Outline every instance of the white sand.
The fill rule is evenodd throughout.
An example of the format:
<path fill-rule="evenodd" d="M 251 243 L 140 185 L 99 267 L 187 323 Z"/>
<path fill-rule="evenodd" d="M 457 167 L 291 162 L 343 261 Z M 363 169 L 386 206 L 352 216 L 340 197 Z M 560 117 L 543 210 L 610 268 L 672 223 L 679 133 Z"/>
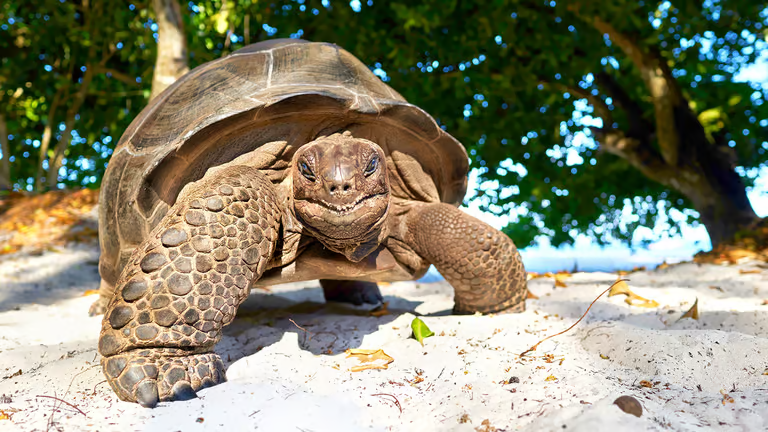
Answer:
<path fill-rule="evenodd" d="M 103 379 L 95 349 L 101 318 L 89 318 L 86 310 L 95 297 L 82 297 L 84 291 L 98 288 L 97 250 L 79 246 L 32 257 L 15 256 L 0 261 L 0 410 L 11 415 L 11 420 L 0 420 L 0 430 L 115 430 L 180 431 L 215 430 L 317 431 L 390 430 L 426 431 L 441 430 L 567 430 L 571 431 L 706 430 L 758 431 L 768 429 L 768 306 L 761 304 L 768 296 L 767 274 L 740 274 L 738 270 L 758 268 L 755 262 L 732 267 L 685 264 L 658 271 L 629 275 L 633 291 L 662 304 L 654 310 L 629 306 L 617 297 L 599 299 L 585 320 L 567 334 L 543 343 L 529 361 L 519 361 L 518 354 L 545 336 L 564 329 L 577 320 L 590 302 L 617 277 L 606 273 L 579 273 L 567 281 L 569 287 L 554 289 L 552 279 L 534 279 L 529 286 L 541 299 L 528 301 L 528 311 L 518 315 L 482 316 L 450 316 L 452 292 L 445 282 L 428 284 L 402 283 L 382 288 L 393 314 L 378 318 L 366 316 L 366 309 L 324 304 L 316 283 L 278 287 L 269 295 L 254 292 L 216 349 L 228 367 L 229 382 L 200 392 L 198 400 L 160 404 L 154 411 L 118 400 Z M 356 363 L 342 354 L 346 348 L 381 348 L 394 359 L 388 370 L 345 371 Z M 439 335 L 426 339 L 424 347 L 408 336 L 415 312 Z M 612 402 L 620 395 L 632 395 L 641 402 L 645 411 L 640 419 L 620 411 Z M 700 319 L 676 321 L 698 296 Z M 292 324 L 289 318 L 314 334 L 311 338 Z M 72 407 L 42 396 L 55 396 L 78 407 Z M 543 354 L 554 354 L 554 362 L 546 363 Z M 642 380 L 657 384 L 650 388 L 640 386 Z M 503 384 L 514 376 L 520 383 Z"/>

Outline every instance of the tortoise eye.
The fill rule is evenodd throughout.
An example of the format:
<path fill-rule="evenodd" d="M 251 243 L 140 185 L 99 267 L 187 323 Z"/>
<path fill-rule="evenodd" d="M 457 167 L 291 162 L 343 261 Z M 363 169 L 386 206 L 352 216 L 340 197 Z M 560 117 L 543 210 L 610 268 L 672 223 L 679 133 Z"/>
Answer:
<path fill-rule="evenodd" d="M 375 157 L 370 160 L 364 172 L 365 176 L 369 176 L 375 172 L 378 166 L 378 159 L 379 158 Z"/>
<path fill-rule="evenodd" d="M 315 175 L 313 173 L 306 162 L 302 161 L 300 162 L 299 163 L 299 170 L 303 176 L 307 179 L 311 181 L 315 181 L 316 179 Z"/>

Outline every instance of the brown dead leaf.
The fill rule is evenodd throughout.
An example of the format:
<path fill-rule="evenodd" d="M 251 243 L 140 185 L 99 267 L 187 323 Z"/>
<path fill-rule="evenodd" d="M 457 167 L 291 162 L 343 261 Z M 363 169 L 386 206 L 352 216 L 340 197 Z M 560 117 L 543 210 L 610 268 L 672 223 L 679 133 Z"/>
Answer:
<path fill-rule="evenodd" d="M 97 289 L 90 289 L 92 290 L 87 290 L 84 292 L 83 292 L 82 296 L 89 296 L 99 294 L 99 290 Z"/>
<path fill-rule="evenodd" d="M 539 297 L 531 292 L 530 290 L 527 290 L 527 295 L 526 299 L 538 299 Z"/>
<path fill-rule="evenodd" d="M 2 410 L 0 410 L 0 420 L 10 420 L 11 418 L 11 416 L 9 414 Z"/>
<path fill-rule="evenodd" d="M 723 390 L 720 390 L 720 392 L 723 397 L 722 401 L 722 405 L 724 405 L 727 403 L 733 403 L 735 402 L 733 398 L 727 393 Z"/>
<path fill-rule="evenodd" d="M 0 233 L 10 234 L 0 250 L 0 254 L 12 253 L 21 250 L 45 250 L 52 244 L 61 244 L 73 241 L 95 241 L 99 233 L 84 221 L 98 201 L 99 190 L 84 189 L 76 191 L 53 191 L 38 195 L 14 194 L 0 203 L 0 212 L 2 216 L 0 223 Z"/>
<path fill-rule="evenodd" d="M 691 318 L 695 320 L 699 319 L 698 303 L 698 299 L 697 297 L 692 307 L 681 316 L 678 320 L 678 321 L 683 319 L 684 318 Z"/>
<path fill-rule="evenodd" d="M 665 269 L 669 267 L 669 264 L 666 263 L 666 261 L 664 261 L 656 267 L 656 270 L 661 270 Z"/>
<path fill-rule="evenodd" d="M 564 281 L 565 278 L 570 277 L 570 275 L 566 275 L 556 274 L 554 277 L 554 286 L 557 287 L 561 288 L 565 288 L 568 286 L 567 285 Z"/>
<path fill-rule="evenodd" d="M 741 274 L 758 274 L 763 272 L 759 269 L 740 269 L 739 272 Z"/>
<path fill-rule="evenodd" d="M 492 426 L 489 419 L 486 419 L 482 421 L 481 426 L 475 428 L 475 431 L 480 432 L 496 432 L 500 429 L 495 428 L 497 427 Z"/>
<path fill-rule="evenodd" d="M 548 382 L 557 381 L 557 379 L 554 375 L 550 375 L 544 380 Z"/>
<path fill-rule="evenodd" d="M 621 281 L 613 285 L 608 294 L 608 297 L 619 295 L 623 295 L 627 296 L 624 301 L 627 305 L 648 308 L 654 308 L 660 306 L 657 302 L 653 300 L 646 299 L 633 293 L 625 282 Z"/>
<path fill-rule="evenodd" d="M 641 380 L 639 383 L 640 386 L 647 388 L 653 388 L 654 384 L 647 380 Z"/>
<path fill-rule="evenodd" d="M 351 367 L 350 372 L 357 372 L 372 369 L 388 369 L 388 364 L 392 363 L 394 359 L 386 354 L 382 349 L 375 350 L 371 349 L 346 349 L 347 358 L 356 358 L 360 363 L 360 365 Z"/>
<path fill-rule="evenodd" d="M 370 316 L 379 317 L 384 316 L 390 314 L 390 311 L 387 310 L 389 302 L 383 302 L 381 306 L 376 308 L 370 312 Z"/>

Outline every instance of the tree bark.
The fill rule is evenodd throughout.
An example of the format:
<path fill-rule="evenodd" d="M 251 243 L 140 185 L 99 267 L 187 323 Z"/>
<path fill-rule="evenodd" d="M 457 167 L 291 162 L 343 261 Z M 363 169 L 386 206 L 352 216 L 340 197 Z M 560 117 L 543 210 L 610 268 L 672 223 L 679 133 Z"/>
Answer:
<path fill-rule="evenodd" d="M 157 55 L 153 77 L 150 100 L 154 98 L 189 70 L 188 66 L 187 45 L 180 7 L 177 0 L 153 0 L 152 2 L 158 25 L 158 38 Z"/>
<path fill-rule="evenodd" d="M 2 152 L 2 159 L 0 159 L 0 190 L 11 190 L 13 186 L 11 181 L 10 170 L 10 146 L 8 140 L 7 127 L 5 118 L 3 114 L 0 114 L 0 149 Z"/>

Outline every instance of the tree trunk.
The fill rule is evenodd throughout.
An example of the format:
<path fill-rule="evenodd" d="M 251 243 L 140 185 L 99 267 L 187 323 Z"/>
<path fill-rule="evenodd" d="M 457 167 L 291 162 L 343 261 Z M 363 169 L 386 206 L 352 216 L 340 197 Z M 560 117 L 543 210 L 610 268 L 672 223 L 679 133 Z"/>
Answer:
<path fill-rule="evenodd" d="M 746 194 L 746 188 L 740 176 L 736 173 L 737 157 L 723 138 L 725 131 L 721 131 L 719 136 L 709 137 L 686 99 L 667 62 L 655 47 L 642 45 L 631 35 L 624 34 L 598 16 L 582 17 L 602 34 L 610 36 L 611 41 L 621 48 L 639 71 L 654 109 L 653 121 L 644 117 L 644 111 L 638 102 L 629 96 L 612 76 L 604 71 L 596 74 L 596 83 L 601 90 L 611 97 L 616 107 L 624 111 L 628 120 L 626 132 L 612 129 L 612 117 L 600 97 L 590 99 L 608 127 L 595 133 L 602 148 L 626 160 L 647 177 L 680 192 L 689 198 L 709 233 L 713 247 L 731 241 L 739 231 L 751 228 L 758 219 Z"/>
<path fill-rule="evenodd" d="M 62 165 L 63 159 L 71 138 L 76 116 L 85 99 L 86 95 L 94 74 L 93 65 L 88 63 L 78 91 L 72 104 L 67 112 L 65 120 L 65 129 L 55 147 L 53 156 L 49 161 L 49 167 L 47 175 L 47 181 L 49 189 L 55 189 L 58 182 L 58 172 Z"/>
<path fill-rule="evenodd" d="M 713 247 L 732 240 L 739 231 L 748 229 L 759 220 L 747 196 L 745 186 L 740 176 L 735 172 L 736 160 L 731 148 L 716 138 L 713 143 L 706 135 L 695 114 L 686 107 L 675 109 L 673 120 L 655 119 L 676 124 L 677 136 L 680 151 L 675 166 L 670 165 L 658 150 L 650 145 L 652 132 L 630 136 L 619 130 L 603 130 L 597 132 L 597 137 L 603 149 L 623 158 L 647 177 L 681 193 L 690 200 L 709 234 Z"/>
<path fill-rule="evenodd" d="M 151 90 L 150 100 L 154 98 L 189 70 L 188 66 L 187 45 L 180 7 L 177 0 L 153 0 L 152 2 L 158 25 L 158 39 L 157 54 Z"/>
<path fill-rule="evenodd" d="M 678 158 L 680 169 L 676 170 L 677 175 L 671 179 L 670 185 L 688 197 L 696 210 L 700 213 L 701 221 L 707 229 L 713 246 L 732 240 L 739 231 L 747 229 L 759 219 L 754 211 L 746 193 L 746 188 L 742 179 L 736 172 L 737 158 L 733 150 L 726 143 L 722 135 L 716 136 L 711 140 L 707 137 L 703 127 L 694 113 L 686 106 L 675 108 L 674 117 L 675 128 L 678 132 L 679 151 Z"/>
<path fill-rule="evenodd" d="M 10 173 L 10 146 L 8 140 L 6 121 L 4 115 L 0 113 L 0 149 L 2 152 L 2 159 L 0 159 L 0 190 L 11 190 L 13 185 L 12 185 Z"/>
<path fill-rule="evenodd" d="M 60 104 L 63 88 L 60 88 L 55 95 L 52 101 L 48 112 L 47 121 L 41 141 L 39 162 L 37 167 L 35 181 L 35 192 L 42 192 L 43 167 L 43 163 L 46 159 L 51 139 L 53 135 L 53 130 L 56 126 L 55 117 L 58 106 Z"/>

